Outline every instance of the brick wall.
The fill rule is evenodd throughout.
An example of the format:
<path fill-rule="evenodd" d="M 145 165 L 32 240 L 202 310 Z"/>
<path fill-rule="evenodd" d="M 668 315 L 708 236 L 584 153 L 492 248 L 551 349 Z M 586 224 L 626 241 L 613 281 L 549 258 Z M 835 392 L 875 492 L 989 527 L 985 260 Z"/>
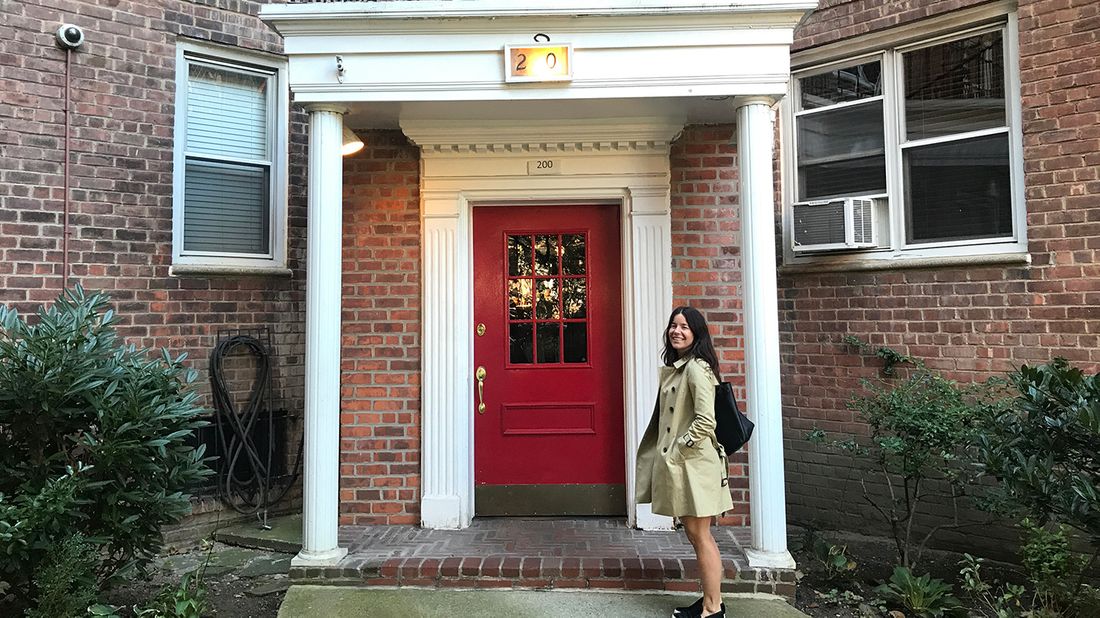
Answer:
<path fill-rule="evenodd" d="M 1024 363 L 1037 364 L 1059 355 L 1092 372 L 1100 368 L 1100 267 L 1097 262 L 1100 234 L 1100 6 L 1094 0 L 1022 0 L 1019 17 L 1026 198 L 1030 265 L 961 267 L 822 274 L 788 274 L 779 279 L 789 508 L 792 521 L 850 529 L 856 521 L 861 531 L 878 520 L 859 499 L 860 470 L 847 468 L 846 459 L 808 445 L 803 437 L 814 426 L 842 434 L 865 433 L 843 404 L 859 387 L 859 378 L 876 376 L 880 362 L 855 355 L 840 339 L 849 334 L 926 359 L 929 365 L 963 381 L 982 379 Z M 885 3 L 866 1 L 828 3 L 795 34 L 801 48 L 974 3 L 932 2 Z M 1004 533 L 989 527 L 946 538 L 955 546 L 993 548 Z M 884 14 L 899 4 L 899 13 Z"/>
<path fill-rule="evenodd" d="M 733 143 L 734 127 L 730 125 L 688 127 L 673 145 L 670 154 L 671 187 L 672 273 L 674 306 L 691 305 L 701 310 L 707 318 L 722 367 L 723 379 L 732 382 L 739 400 L 744 401 L 744 348 L 743 315 L 741 303 L 740 219 L 737 195 L 736 149 Z M 748 525 L 749 508 L 748 501 L 747 452 L 743 450 L 732 457 L 730 463 L 730 485 L 735 505 L 721 523 L 732 525 Z"/>
<path fill-rule="evenodd" d="M 818 8 L 795 30 L 795 40 L 791 50 L 796 51 L 899 26 L 930 17 L 942 15 L 963 8 L 989 3 L 991 0 L 820 0 Z"/>
<path fill-rule="evenodd" d="M 419 522 L 420 478 L 420 281 L 419 152 L 399 131 L 360 132 L 366 145 L 362 152 L 344 159 L 344 243 L 341 448 L 341 524 L 414 524 Z"/>
<path fill-rule="evenodd" d="M 85 30 L 86 44 L 72 55 L 71 80 L 70 283 L 111 293 L 121 319 L 120 332 L 132 343 L 187 353 L 205 391 L 207 360 L 219 330 L 259 326 L 272 327 L 277 355 L 273 377 L 277 404 L 299 415 L 303 404 L 305 137 L 302 115 L 294 115 L 291 132 L 288 260 L 293 277 L 169 277 L 171 258 L 173 133 L 176 41 L 198 40 L 275 53 L 281 52 L 281 39 L 255 16 L 262 3 L 239 0 L 198 3 L 170 0 L 154 3 L 138 1 L 30 0 L 2 3 L 0 26 L 0 301 L 27 311 L 56 297 L 62 285 L 63 184 L 65 53 L 54 44 L 54 33 L 61 23 L 75 23 Z"/>

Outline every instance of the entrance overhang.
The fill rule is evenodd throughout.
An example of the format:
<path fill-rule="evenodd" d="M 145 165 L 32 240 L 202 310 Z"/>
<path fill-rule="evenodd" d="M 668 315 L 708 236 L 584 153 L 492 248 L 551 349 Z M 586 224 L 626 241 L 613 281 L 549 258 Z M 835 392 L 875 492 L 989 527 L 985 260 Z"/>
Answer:
<path fill-rule="evenodd" d="M 784 96 L 789 78 L 789 52 L 795 25 L 818 3 L 805 0 L 540 0 L 389 0 L 374 2 L 315 2 L 264 5 L 259 15 L 282 35 L 289 60 L 289 86 L 297 103 L 339 103 L 351 109 L 346 123 L 355 128 L 397 128 L 406 118 L 541 119 L 648 117 L 671 114 L 697 124 L 730 122 L 732 97 Z M 539 33 L 553 45 L 572 45 L 571 80 L 517 83 L 506 81 L 505 45 L 533 45 Z"/>
<path fill-rule="evenodd" d="M 388 0 L 373 2 L 303 2 L 263 5 L 259 15 L 284 37 L 293 99 L 310 111 L 309 252 L 307 271 L 307 339 L 323 330 L 324 308 L 339 307 L 340 258 L 338 252 L 313 252 L 340 242 L 340 158 L 329 150 L 344 123 L 355 128 L 399 128 L 422 148 L 422 209 L 425 242 L 424 401 L 425 426 L 422 515 L 428 527 L 463 527 L 471 518 L 469 460 L 453 451 L 469 440 L 462 413 L 471 404 L 468 329 L 468 299 L 462 295 L 469 269 L 468 220 L 472 205 L 503 200 L 553 203 L 580 200 L 611 200 L 623 205 L 627 299 L 637 301 L 626 332 L 627 375 L 628 452 L 635 446 L 645 422 L 660 331 L 671 302 L 668 145 L 684 124 L 738 123 L 739 197 L 749 412 L 758 425 L 750 455 L 752 566 L 793 568 L 786 547 L 773 218 L 772 105 L 787 92 L 794 27 L 818 2 L 803 0 Z M 338 559 L 337 539 L 339 470 L 330 454 L 338 449 L 339 385 L 330 379 L 339 366 L 340 347 L 327 338 L 307 347 L 307 381 L 304 547 L 297 564 L 323 564 Z M 508 46 L 562 45 L 571 49 L 569 80 L 519 82 L 508 78 Z M 526 158 L 558 152 L 576 172 L 561 177 L 529 176 Z M 631 521 L 643 527 L 663 527 L 668 522 L 631 503 Z"/>

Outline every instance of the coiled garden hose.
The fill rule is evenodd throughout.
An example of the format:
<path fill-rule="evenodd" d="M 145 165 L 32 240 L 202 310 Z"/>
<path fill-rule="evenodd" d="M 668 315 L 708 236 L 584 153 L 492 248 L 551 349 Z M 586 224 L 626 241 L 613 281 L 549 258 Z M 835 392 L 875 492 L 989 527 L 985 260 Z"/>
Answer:
<path fill-rule="evenodd" d="M 238 512 L 262 516 L 261 524 L 267 528 L 267 513 L 270 507 L 282 500 L 297 481 L 302 457 L 303 443 L 299 441 L 298 451 L 290 477 L 281 489 L 276 491 L 276 476 L 272 468 L 275 449 L 274 414 L 269 404 L 270 400 L 271 358 L 268 348 L 256 338 L 246 335 L 236 335 L 219 341 L 211 353 L 209 367 L 213 400 L 216 413 L 216 434 L 221 453 L 217 492 L 222 501 Z M 243 347 L 257 359 L 257 368 L 255 381 L 243 410 L 237 409 L 229 392 L 224 371 L 224 362 L 238 347 Z M 262 449 L 256 444 L 255 435 L 266 409 L 268 448 Z"/>

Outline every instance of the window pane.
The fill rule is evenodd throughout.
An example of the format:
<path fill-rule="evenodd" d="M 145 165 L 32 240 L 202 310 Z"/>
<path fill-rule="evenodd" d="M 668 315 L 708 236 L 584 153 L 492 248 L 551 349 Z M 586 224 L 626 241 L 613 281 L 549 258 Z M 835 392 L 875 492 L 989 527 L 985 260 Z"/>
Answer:
<path fill-rule="evenodd" d="M 798 147 L 799 199 L 803 200 L 827 197 L 885 192 L 886 188 L 884 131 L 882 101 L 874 102 L 804 115 L 797 117 Z"/>
<path fill-rule="evenodd" d="M 189 65 L 186 119 L 186 151 L 191 154 L 208 154 L 242 159 L 265 160 L 269 159 L 267 93 L 269 77 L 239 72 L 194 63 Z"/>
<path fill-rule="evenodd" d="M 534 326 L 530 323 L 515 323 L 509 325 L 509 359 L 511 364 L 533 364 L 533 338 L 532 334 Z"/>
<path fill-rule="evenodd" d="M 536 318 L 541 320 L 546 319 L 560 319 L 560 314 L 558 302 L 559 292 L 559 280 L 555 279 L 538 279 L 536 285 Z"/>
<path fill-rule="evenodd" d="M 509 271 L 509 276 L 531 276 L 531 236 L 515 236 L 509 235 L 507 238 L 508 249 Z"/>
<path fill-rule="evenodd" d="M 558 274 L 558 240 L 557 236 L 545 236 L 541 235 L 536 237 L 535 246 L 536 274 L 541 275 L 554 275 Z"/>
<path fill-rule="evenodd" d="M 962 132 L 1005 126 L 1005 104 L 1004 63 L 1002 32 L 997 31 L 904 53 L 906 127 L 908 139 L 914 140 Z"/>
<path fill-rule="evenodd" d="M 587 325 L 584 323 L 564 323 L 563 327 L 564 363 L 583 363 L 587 362 Z"/>
<path fill-rule="evenodd" d="M 563 249 L 563 273 L 567 275 L 580 275 L 585 274 L 585 238 L 583 234 L 577 234 L 573 235 L 563 235 L 562 239 Z"/>
<path fill-rule="evenodd" d="M 513 320 L 522 319 L 531 319 L 532 315 L 532 281 L 528 279 L 509 280 L 508 300 L 509 304 L 509 318 Z"/>
<path fill-rule="evenodd" d="M 537 339 L 538 355 L 537 362 L 541 364 L 548 363 L 558 363 L 560 358 L 559 347 L 560 349 L 560 326 L 557 322 L 550 324 L 537 324 Z"/>
<path fill-rule="evenodd" d="M 1013 230 L 1008 137 L 1004 134 L 980 138 L 906 149 L 904 155 L 906 194 L 908 213 L 907 238 L 913 243 L 1010 236 Z"/>
<path fill-rule="evenodd" d="M 184 251 L 269 254 L 269 238 L 268 169 L 263 166 L 238 165 L 188 160 L 186 164 L 184 194 Z"/>
<path fill-rule="evenodd" d="M 582 278 L 576 279 L 565 279 L 563 282 L 563 311 L 565 319 L 576 319 L 586 317 L 586 281 Z"/>
<path fill-rule="evenodd" d="M 828 72 L 799 79 L 802 109 L 812 109 L 850 101 L 859 100 L 882 95 L 882 76 L 880 61 L 874 61 L 858 65 L 836 69 Z"/>

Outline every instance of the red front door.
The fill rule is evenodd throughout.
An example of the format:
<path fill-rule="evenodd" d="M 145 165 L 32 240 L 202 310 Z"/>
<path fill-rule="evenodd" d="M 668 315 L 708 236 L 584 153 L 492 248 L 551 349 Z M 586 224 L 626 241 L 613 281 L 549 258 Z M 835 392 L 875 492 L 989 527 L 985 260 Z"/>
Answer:
<path fill-rule="evenodd" d="M 625 495 L 619 221 L 618 206 L 477 207 L 473 209 L 474 287 L 474 364 L 483 379 L 474 387 L 475 445 L 475 512 L 479 515 L 557 515 L 622 514 L 625 510 Z"/>

